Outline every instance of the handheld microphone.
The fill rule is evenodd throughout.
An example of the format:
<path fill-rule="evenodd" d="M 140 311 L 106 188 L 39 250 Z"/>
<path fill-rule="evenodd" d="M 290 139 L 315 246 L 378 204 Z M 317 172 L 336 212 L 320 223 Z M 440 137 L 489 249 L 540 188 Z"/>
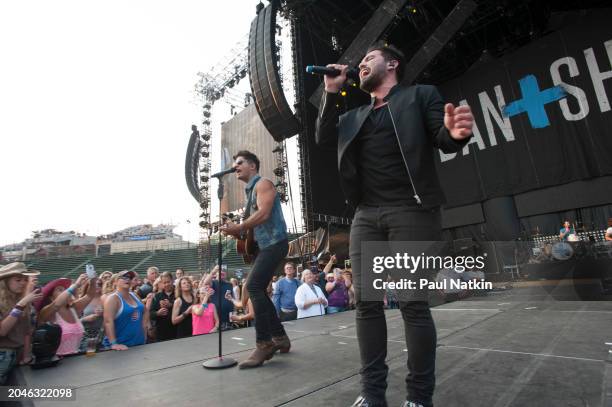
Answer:
<path fill-rule="evenodd" d="M 333 68 L 329 68 L 324 66 L 320 66 L 308 65 L 306 68 L 306 72 L 315 75 L 325 75 L 333 77 L 340 75 L 341 71 L 337 69 Z M 347 77 L 355 81 L 355 82 L 359 82 L 359 70 L 355 68 L 349 68 L 347 71 Z"/>
<path fill-rule="evenodd" d="M 213 178 L 220 178 L 223 176 L 231 173 L 236 172 L 236 169 L 232 167 L 232 168 L 227 169 L 216 173 L 210 176 Z"/>

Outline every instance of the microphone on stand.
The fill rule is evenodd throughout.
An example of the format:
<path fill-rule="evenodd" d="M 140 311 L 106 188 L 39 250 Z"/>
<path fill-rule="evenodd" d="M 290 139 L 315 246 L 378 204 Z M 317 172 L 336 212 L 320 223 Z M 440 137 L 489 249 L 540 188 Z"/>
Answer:
<path fill-rule="evenodd" d="M 210 176 L 213 178 L 219 178 L 223 177 L 223 176 L 231 173 L 236 172 L 236 169 L 232 167 L 232 168 L 227 169 L 216 173 Z"/>
<path fill-rule="evenodd" d="M 308 65 L 306 68 L 306 72 L 315 75 L 325 75 L 333 77 L 340 75 L 341 71 L 337 69 L 333 68 L 329 68 L 324 66 L 320 66 Z M 359 82 L 359 70 L 355 68 L 349 68 L 347 71 L 347 77 L 355 81 L 355 82 Z"/>

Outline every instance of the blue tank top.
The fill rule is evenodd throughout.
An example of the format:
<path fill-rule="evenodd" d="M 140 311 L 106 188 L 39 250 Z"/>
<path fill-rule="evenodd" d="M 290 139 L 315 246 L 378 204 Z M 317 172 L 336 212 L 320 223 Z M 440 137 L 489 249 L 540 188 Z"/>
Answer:
<path fill-rule="evenodd" d="M 128 347 L 145 344 L 145 338 L 142 321 L 144 310 L 144 306 L 137 298 L 134 293 L 130 292 L 130 294 L 136 303 L 136 306 L 132 306 L 124 300 L 120 294 L 116 293 L 112 295 L 117 295 L 121 302 L 121 307 L 114 320 L 115 332 L 117 343 L 128 346 Z M 110 347 L 110 343 L 105 336 L 104 344 Z"/>
<path fill-rule="evenodd" d="M 271 214 L 268 220 L 264 223 L 254 227 L 254 236 L 260 249 L 265 248 L 281 241 L 287 239 L 287 229 L 282 210 L 278 194 L 275 194 L 273 206 Z M 248 182 L 245 189 L 247 200 L 253 189 L 253 195 L 251 201 L 250 215 L 251 214 L 258 210 L 257 203 L 257 193 L 255 189 L 255 186 L 262 176 L 256 175 Z"/>

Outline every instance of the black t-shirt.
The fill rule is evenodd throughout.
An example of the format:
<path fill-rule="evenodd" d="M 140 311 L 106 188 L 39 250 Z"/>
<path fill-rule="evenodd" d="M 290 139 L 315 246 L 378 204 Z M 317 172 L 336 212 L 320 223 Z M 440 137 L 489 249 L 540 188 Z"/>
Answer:
<path fill-rule="evenodd" d="M 171 318 L 173 305 L 175 300 L 174 291 L 169 296 L 164 292 L 159 292 L 155 294 L 152 302 L 150 315 L 152 320 L 156 321 L 155 325 L 157 334 L 157 340 L 167 340 L 176 338 L 176 326 L 172 324 Z M 166 316 L 157 316 L 156 312 L 160 309 L 160 302 L 165 299 L 169 300 L 170 307 Z"/>
<path fill-rule="evenodd" d="M 400 149 L 388 108 L 386 105 L 372 111 L 364 123 L 357 139 L 358 167 L 361 183 L 361 195 L 360 204 L 378 206 L 412 205 L 417 206 L 414 193 Z"/>

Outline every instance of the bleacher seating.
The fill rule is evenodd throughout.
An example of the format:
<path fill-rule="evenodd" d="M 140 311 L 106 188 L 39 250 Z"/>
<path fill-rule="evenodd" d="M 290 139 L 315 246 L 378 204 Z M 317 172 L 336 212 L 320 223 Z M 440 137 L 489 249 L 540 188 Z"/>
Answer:
<path fill-rule="evenodd" d="M 82 255 L 66 257 L 39 258 L 26 261 L 28 267 L 42 271 L 39 279 L 41 284 L 60 277 L 77 278 L 79 274 L 84 272 L 84 264 L 89 263 L 94 265 L 98 273 L 108 270 L 114 273 L 127 269 L 137 271 L 142 277 L 146 273 L 146 269 L 151 266 L 156 266 L 162 271 L 169 271 L 173 273 L 180 267 L 190 274 L 197 274 L 201 272 L 197 246 L 187 249 L 165 250 L 117 253 L 95 257 L 91 255 Z M 227 239 L 223 252 L 223 262 L 227 267 L 229 276 L 233 276 L 235 270 L 250 271 L 250 265 L 244 264 L 241 256 L 237 254 L 235 240 Z M 216 264 L 218 245 L 217 240 L 212 240 L 207 248 L 208 258 L 207 264 Z M 290 239 L 296 239 L 298 235 L 290 235 Z"/>
<path fill-rule="evenodd" d="M 80 256 L 76 256 L 52 258 L 45 258 L 27 261 L 28 267 L 40 271 L 39 282 L 43 284 L 54 279 L 61 277 L 76 278 L 79 274 L 79 272 L 84 272 L 84 265 L 82 270 L 73 270 L 82 264 L 86 263 L 93 256 L 89 255 L 82 255 Z"/>
<path fill-rule="evenodd" d="M 114 254 L 106 255 L 94 258 L 91 262 L 99 273 L 108 270 L 114 273 L 124 270 L 131 270 L 148 257 L 149 257 L 153 254 L 149 251 L 145 251 L 141 252 L 115 253 Z"/>

